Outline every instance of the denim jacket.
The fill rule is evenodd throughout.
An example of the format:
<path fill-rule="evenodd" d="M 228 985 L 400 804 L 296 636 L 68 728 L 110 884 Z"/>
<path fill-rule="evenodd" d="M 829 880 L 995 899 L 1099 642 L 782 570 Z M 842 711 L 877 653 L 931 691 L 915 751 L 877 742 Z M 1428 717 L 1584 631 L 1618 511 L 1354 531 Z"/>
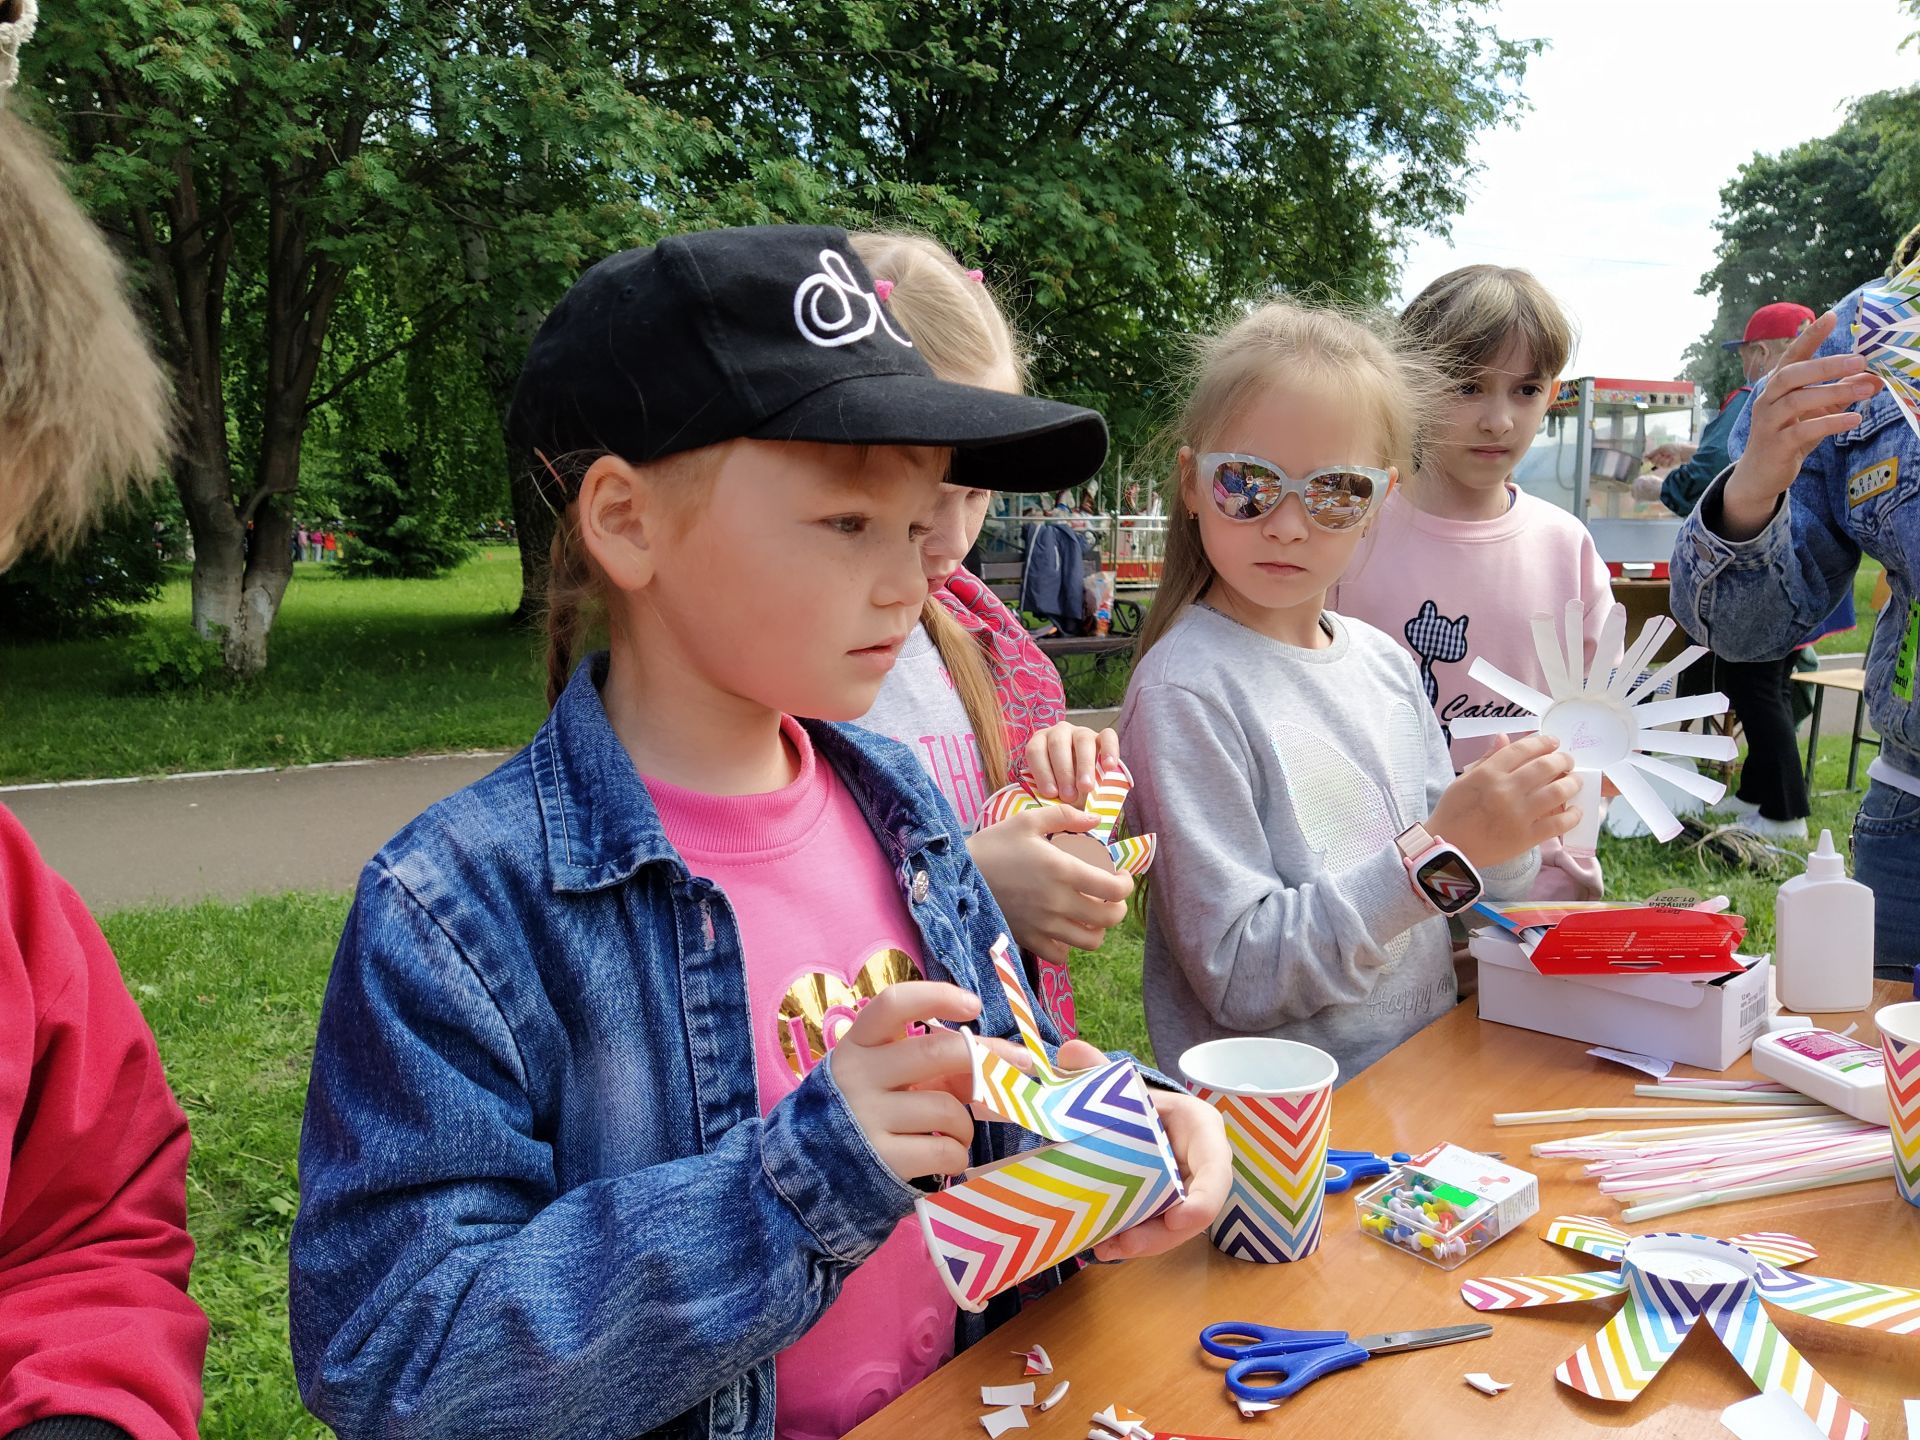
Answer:
<path fill-rule="evenodd" d="M 763 1118 L 756 1085 L 746 977 L 736 919 L 719 888 L 688 873 L 603 710 L 602 655 L 582 665 L 530 746 L 487 777 L 430 809 L 385 846 L 364 870 L 325 996 L 301 1141 L 301 1204 L 291 1246 L 291 1341 L 302 1397 L 342 1437 L 772 1437 L 775 1355 L 803 1335 L 921 1193 L 891 1174 L 865 1139 L 835 1083 L 831 1055 Z M 965 847 L 953 814 L 907 749 L 851 727 L 806 723 L 817 750 L 844 779 L 890 858 L 919 930 L 928 974 L 982 995 L 981 1032 L 1018 1034 L 986 953 L 1005 923 Z M 973 1164 L 1037 1142 L 1011 1125 L 977 1125 Z M 961 1312 L 963 1344 L 984 1332 L 985 1318 Z"/>
<path fill-rule="evenodd" d="M 1896 686 L 1896 666 L 1915 598 L 1914 566 L 1920 562 L 1920 442 L 1892 397 L 1883 390 L 1858 407 L 1859 421 L 1852 430 L 1824 440 L 1811 452 L 1774 518 L 1759 535 L 1740 543 L 1717 534 L 1727 474 L 1718 477 L 1681 529 L 1672 558 L 1672 613 L 1689 632 L 1728 660 L 1757 660 L 1783 656 L 1811 632 L 1849 588 L 1863 552 L 1886 568 L 1892 597 L 1868 649 L 1865 697 L 1871 722 L 1883 738 L 1882 759 L 1906 775 L 1920 777 L 1920 714 L 1911 698 L 1912 681 Z M 1839 305 L 1837 327 L 1818 353 L 1825 356 L 1851 350 L 1850 329 L 1860 298 L 1857 290 Z M 1736 459 L 1744 452 L 1752 415 L 1751 405 L 1736 424 L 1728 449 Z"/>

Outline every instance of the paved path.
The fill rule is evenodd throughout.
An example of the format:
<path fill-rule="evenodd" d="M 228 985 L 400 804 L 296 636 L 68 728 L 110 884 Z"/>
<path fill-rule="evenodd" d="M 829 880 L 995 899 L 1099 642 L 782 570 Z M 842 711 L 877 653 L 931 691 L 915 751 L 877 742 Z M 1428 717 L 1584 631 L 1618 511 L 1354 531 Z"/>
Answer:
<path fill-rule="evenodd" d="M 389 837 L 428 806 L 500 765 L 506 751 L 351 763 L 259 772 L 39 787 L 0 787 L 0 803 L 15 811 L 54 868 L 69 880 L 96 913 L 147 902 L 179 903 L 209 898 L 234 899 L 289 890 L 352 890 L 361 868 Z"/>
<path fill-rule="evenodd" d="M 211 898 L 233 900 L 290 890 L 351 891 L 365 862 L 390 836 L 427 807 L 497 767 L 510 751 L 342 763 L 280 770 L 37 786 L 0 786 L 0 801 L 20 817 L 48 859 L 99 913 L 148 902 L 179 903 Z M 1851 722 L 1851 695 L 1830 694 L 1823 716 L 1823 735 L 1844 737 Z M 1117 711 L 1074 712 L 1073 719 L 1096 728 L 1112 724 Z M 1825 657 L 1830 665 L 1859 665 L 1859 657 Z"/>

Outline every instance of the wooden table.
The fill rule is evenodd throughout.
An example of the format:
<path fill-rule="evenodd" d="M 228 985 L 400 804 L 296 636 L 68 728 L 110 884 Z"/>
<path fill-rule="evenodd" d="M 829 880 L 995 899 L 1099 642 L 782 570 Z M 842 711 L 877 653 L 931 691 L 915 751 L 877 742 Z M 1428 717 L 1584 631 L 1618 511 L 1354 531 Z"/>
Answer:
<path fill-rule="evenodd" d="M 1554 1381 L 1553 1369 L 1606 1322 L 1619 1301 L 1579 1303 L 1488 1316 L 1492 1338 L 1379 1359 L 1316 1382 L 1277 1411 L 1242 1422 L 1219 1376 L 1224 1363 L 1203 1356 L 1195 1338 L 1206 1323 L 1235 1319 L 1360 1333 L 1471 1322 L 1479 1317 L 1458 1296 L 1465 1277 L 1586 1272 L 1607 1267 L 1538 1238 L 1547 1220 L 1564 1213 L 1598 1214 L 1619 1223 L 1619 1207 L 1580 1176 L 1578 1162 L 1536 1159 L 1527 1150 L 1536 1141 L 1609 1127 L 1601 1124 L 1492 1128 L 1494 1111 L 1636 1104 L 1633 1073 L 1585 1055 L 1586 1045 L 1479 1021 L 1468 1003 L 1415 1037 L 1335 1094 L 1332 1137 L 1343 1147 L 1416 1152 L 1444 1140 L 1502 1153 L 1540 1180 L 1542 1210 L 1528 1225 L 1452 1271 L 1442 1271 L 1360 1233 L 1350 1196 L 1328 1196 L 1323 1243 L 1316 1255 L 1295 1264 L 1261 1265 L 1226 1258 L 1201 1237 L 1159 1257 L 1086 1270 L 852 1432 L 856 1437 L 981 1437 L 979 1386 L 1019 1382 L 1022 1368 L 1010 1352 L 1043 1343 L 1073 1391 L 1057 1410 L 1029 1415 L 1019 1440 L 1082 1440 L 1092 1413 L 1113 1401 L 1140 1411 L 1158 1434 L 1447 1439 L 1484 1433 L 1544 1440 L 1596 1428 L 1649 1437 L 1725 1437 L 1718 1413 L 1756 1392 L 1710 1331 L 1696 1331 L 1638 1400 L 1625 1405 L 1593 1400 Z M 1899 1201 L 1889 1178 L 1825 1190 L 1705 1209 L 1622 1229 L 1695 1231 L 1717 1237 L 1761 1229 L 1798 1233 L 1821 1251 L 1807 1272 L 1920 1287 L 1920 1210 Z M 1769 1309 L 1774 1321 L 1809 1361 L 1867 1417 L 1880 1440 L 1905 1435 L 1902 1399 L 1920 1397 L 1920 1337 L 1844 1328 Z M 1462 1382 L 1466 1371 L 1486 1371 L 1514 1388 L 1489 1399 Z M 1875 1039 L 1869 1013 L 1818 1019 L 1836 1030 L 1857 1018 L 1862 1039 Z M 1906 987 L 1880 982 L 1875 1007 L 1911 997 Z M 1753 1074 L 1744 1058 L 1729 1076 Z"/>

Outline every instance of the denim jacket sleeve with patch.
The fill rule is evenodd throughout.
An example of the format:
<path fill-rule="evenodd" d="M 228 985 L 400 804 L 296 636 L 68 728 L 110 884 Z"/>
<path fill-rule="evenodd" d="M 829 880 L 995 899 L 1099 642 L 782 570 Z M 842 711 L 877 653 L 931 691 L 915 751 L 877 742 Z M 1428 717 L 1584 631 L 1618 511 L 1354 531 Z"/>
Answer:
<path fill-rule="evenodd" d="M 1672 614 L 1696 639 L 1730 661 L 1782 658 L 1814 632 L 1850 591 L 1863 552 L 1884 564 L 1893 594 L 1883 621 L 1877 625 L 1867 659 L 1866 694 L 1871 720 L 1887 743 L 1883 752 L 1891 764 L 1920 775 L 1920 729 L 1913 702 L 1897 694 L 1893 676 L 1914 593 L 1913 570 L 1920 553 L 1920 441 L 1884 390 L 1859 407 L 1856 427 L 1815 446 L 1769 524 L 1752 539 L 1733 542 L 1719 533 L 1727 471 L 1715 480 L 1676 539 L 1672 560 Z M 1841 302 L 1838 326 L 1818 354 L 1842 353 L 1851 347 L 1850 327 L 1859 292 Z M 1743 452 L 1765 382 L 1730 436 L 1729 451 L 1736 461 Z"/>

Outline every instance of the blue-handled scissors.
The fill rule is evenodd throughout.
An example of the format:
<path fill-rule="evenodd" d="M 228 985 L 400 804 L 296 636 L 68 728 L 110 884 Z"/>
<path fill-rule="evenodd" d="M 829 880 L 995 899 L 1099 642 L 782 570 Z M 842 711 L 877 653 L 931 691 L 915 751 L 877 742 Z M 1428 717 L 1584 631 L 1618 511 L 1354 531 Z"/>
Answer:
<path fill-rule="evenodd" d="M 1369 1151 L 1330 1148 L 1327 1153 L 1327 1165 L 1325 1185 L 1325 1193 L 1342 1193 L 1350 1189 L 1356 1180 L 1385 1176 L 1396 1164 L 1408 1163 L 1409 1155 L 1404 1152 L 1396 1152 L 1388 1158 Z"/>
<path fill-rule="evenodd" d="M 1209 1354 L 1231 1361 L 1224 1378 L 1230 1391 L 1241 1398 L 1256 1401 L 1274 1401 L 1291 1397 L 1319 1377 L 1363 1363 L 1375 1355 L 1394 1354 L 1491 1336 L 1492 1325 L 1479 1323 L 1352 1337 L 1346 1332 L 1292 1330 L 1245 1322 L 1223 1322 L 1207 1326 L 1200 1334 L 1200 1345 Z"/>

